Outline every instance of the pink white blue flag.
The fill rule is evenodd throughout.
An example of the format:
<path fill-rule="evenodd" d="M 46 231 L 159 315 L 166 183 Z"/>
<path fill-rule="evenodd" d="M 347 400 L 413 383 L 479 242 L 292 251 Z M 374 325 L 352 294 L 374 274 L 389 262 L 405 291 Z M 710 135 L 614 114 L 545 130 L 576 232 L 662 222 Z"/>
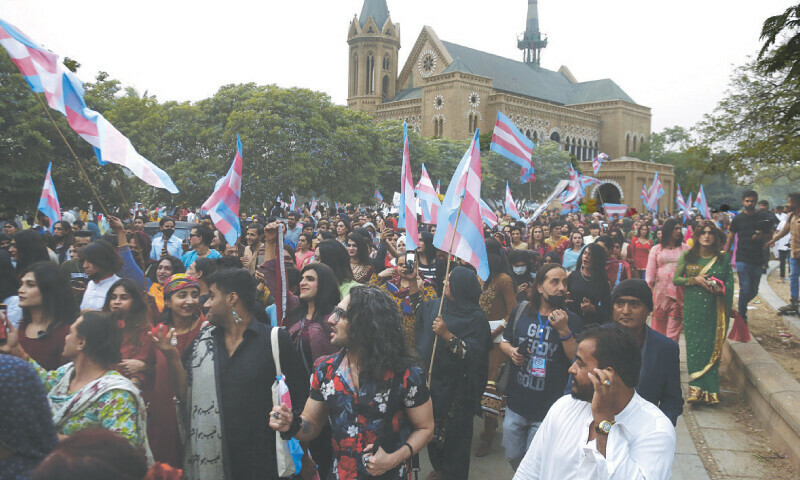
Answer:
<path fill-rule="evenodd" d="M 645 183 L 644 185 L 643 183 L 643 188 L 640 194 L 640 197 L 643 201 L 645 208 L 647 208 L 648 200 L 648 190 Z"/>
<path fill-rule="evenodd" d="M 310 202 L 310 206 L 309 210 L 312 212 L 317 208 L 318 204 L 318 202 L 316 198 L 314 197 L 312 197 L 312 201 Z"/>
<path fill-rule="evenodd" d="M 686 203 L 687 207 L 686 210 L 685 219 L 688 219 L 688 216 L 691 212 L 693 205 L 692 194 L 691 191 L 687 198 Z"/>
<path fill-rule="evenodd" d="M 616 214 L 620 218 L 625 217 L 628 210 L 628 206 L 623 204 L 618 204 L 604 203 L 603 208 L 607 217 L 611 217 Z"/>
<path fill-rule="evenodd" d="M 437 180 L 436 190 L 436 194 L 438 195 L 440 194 L 441 186 L 440 180 Z"/>
<path fill-rule="evenodd" d="M 572 204 L 577 205 L 585 195 L 585 192 L 581 176 L 570 163 L 569 172 L 569 183 L 566 190 L 560 195 L 559 199 L 562 204 Z"/>
<path fill-rule="evenodd" d="M 527 138 L 514 124 L 510 119 L 501 112 L 499 110 L 493 134 L 490 150 L 495 152 L 507 158 L 522 167 L 521 176 L 521 182 L 525 183 L 529 181 L 535 180 L 534 169 L 532 162 L 532 154 L 534 147 L 534 142 Z"/>
<path fill-rule="evenodd" d="M 416 201 L 414 195 L 414 185 L 411 171 L 409 153 L 409 147 L 406 122 L 404 122 L 403 154 L 401 172 L 401 196 L 399 209 L 398 227 L 406 229 L 406 250 L 416 250 L 418 241 L 418 230 L 416 212 Z"/>
<path fill-rule="evenodd" d="M 693 205 L 696 206 L 701 213 L 705 219 L 711 219 L 711 214 L 706 197 L 704 191 L 702 183 Z"/>
<path fill-rule="evenodd" d="M 508 181 L 507 182 L 505 196 L 505 202 L 504 206 L 505 208 L 505 212 L 517 221 L 521 220 L 521 217 L 517 208 L 514 202 L 510 189 Z"/>
<path fill-rule="evenodd" d="M 94 151 L 100 164 L 113 163 L 126 167 L 135 175 L 147 183 L 158 188 L 163 188 L 173 193 L 179 193 L 169 175 L 136 152 L 130 141 L 99 113 L 88 108 L 85 103 L 83 85 L 76 75 L 67 69 L 54 53 L 46 50 L 34 42 L 12 25 L 0 20 L 0 44 L 5 48 L 33 91 L 39 93 L 44 93 L 49 106 L 66 116 L 68 124 L 80 136 L 94 147 Z"/>
<path fill-rule="evenodd" d="M 607 161 L 608 159 L 608 155 L 604 153 L 601 153 L 592 160 L 593 174 L 597 174 L 603 162 Z"/>
<path fill-rule="evenodd" d="M 497 227 L 498 223 L 498 218 L 492 209 L 487 205 L 483 199 L 480 199 L 480 212 L 483 222 L 491 228 Z"/>
<path fill-rule="evenodd" d="M 649 191 L 648 190 L 646 205 L 649 211 L 657 212 L 658 208 L 658 201 L 665 193 L 663 186 L 658 176 L 658 172 L 655 172 L 654 179 Z"/>
<path fill-rule="evenodd" d="M 420 206 L 423 222 L 427 224 L 434 223 L 438 216 L 438 211 L 441 203 L 435 191 L 431 180 L 423 162 L 421 172 L 421 177 L 416 189 L 417 196 L 420 202 Z"/>
<path fill-rule="evenodd" d="M 688 220 L 689 213 L 686 202 L 681 193 L 680 185 L 678 183 L 676 194 L 676 203 L 679 211 L 683 211 L 684 223 Z"/>
<path fill-rule="evenodd" d="M 604 182 L 595 178 L 587 176 L 583 176 L 582 174 L 579 174 L 581 179 L 581 184 L 584 191 L 585 193 L 586 188 L 587 188 L 592 185 L 602 185 Z"/>
<path fill-rule="evenodd" d="M 62 220 L 60 206 L 56 190 L 52 179 L 51 172 L 52 162 L 49 162 L 39 203 L 37 209 L 51 220 L 51 225 L 56 221 Z"/>
<path fill-rule="evenodd" d="M 479 131 L 476 129 L 472 142 L 455 171 L 448 186 L 442 206 L 439 211 L 436 233 L 434 239 L 434 246 L 467 262 L 475 267 L 480 278 L 486 280 L 489 275 L 489 268 L 484 240 L 480 204 L 481 174 L 481 162 L 479 136 Z"/>
<path fill-rule="evenodd" d="M 374 195 L 374 198 L 377 199 L 378 202 L 383 202 L 383 197 L 379 190 L 379 189 L 376 188 Z"/>
<path fill-rule="evenodd" d="M 239 220 L 239 213 L 241 190 L 241 181 L 243 157 L 241 140 L 237 134 L 237 151 L 230 168 L 226 175 L 217 182 L 213 193 L 201 207 L 201 212 L 209 214 L 215 226 L 225 237 L 229 244 L 235 244 L 241 233 L 241 228 Z"/>

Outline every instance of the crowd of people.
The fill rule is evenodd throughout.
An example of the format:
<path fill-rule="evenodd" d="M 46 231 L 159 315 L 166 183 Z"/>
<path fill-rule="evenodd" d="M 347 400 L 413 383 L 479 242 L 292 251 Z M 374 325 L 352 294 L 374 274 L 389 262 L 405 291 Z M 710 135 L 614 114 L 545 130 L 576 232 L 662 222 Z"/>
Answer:
<path fill-rule="evenodd" d="M 783 268 L 789 263 L 792 301 L 783 313 L 797 313 L 800 270 L 800 194 L 790 195 L 787 209 L 774 212 L 752 191 L 744 193 L 742 212 L 716 212 L 713 219 L 639 215 L 624 217 L 552 211 L 515 221 L 499 212 L 500 224 L 483 228 L 490 275 L 482 282 L 473 267 L 434 247 L 435 224 L 421 226 L 416 242 L 409 242 L 389 208 L 356 205 L 287 211 L 277 205 L 269 214 L 241 215 L 241 237 L 231 245 L 208 218 L 188 209 L 123 211 L 114 217 L 71 211 L 59 222 L 5 220 L 0 235 L 0 300 L 4 305 L 0 354 L 0 478 L 126 478 L 250 479 L 279 477 L 276 444 L 294 437 L 300 444 L 298 479 L 408 478 L 418 466 L 418 454 L 426 448 L 433 468 L 428 479 L 462 480 L 468 478 L 471 457 L 483 457 L 500 445 L 518 478 L 669 478 L 675 447 L 675 424 L 686 403 L 718 404 L 720 351 L 734 311 L 745 319 L 773 245 Z M 678 339 L 685 334 L 690 391 L 681 391 Z M 278 375 L 285 379 L 293 408 L 273 403 L 272 385 Z M 479 445 L 472 446 L 474 416 L 483 417 Z M 734 307 L 734 270 L 739 278 L 740 298 Z"/>

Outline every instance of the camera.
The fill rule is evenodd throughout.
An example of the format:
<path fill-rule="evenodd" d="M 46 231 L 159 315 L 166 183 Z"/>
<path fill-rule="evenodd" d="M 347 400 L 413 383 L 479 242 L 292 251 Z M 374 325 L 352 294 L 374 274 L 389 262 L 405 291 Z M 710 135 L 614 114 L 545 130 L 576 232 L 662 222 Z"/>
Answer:
<path fill-rule="evenodd" d="M 415 269 L 416 255 L 416 251 L 412 250 L 405 252 L 405 257 L 404 268 L 406 273 L 412 273 Z"/>

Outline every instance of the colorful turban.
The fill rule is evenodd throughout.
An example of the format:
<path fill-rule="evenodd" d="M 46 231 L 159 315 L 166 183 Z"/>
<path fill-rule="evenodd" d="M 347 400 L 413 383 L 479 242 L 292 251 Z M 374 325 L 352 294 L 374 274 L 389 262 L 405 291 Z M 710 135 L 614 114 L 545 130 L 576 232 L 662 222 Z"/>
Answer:
<path fill-rule="evenodd" d="M 195 278 L 185 273 L 179 273 L 171 276 L 166 283 L 164 287 L 163 294 L 165 300 L 171 297 L 175 293 L 186 288 L 199 288 Z"/>

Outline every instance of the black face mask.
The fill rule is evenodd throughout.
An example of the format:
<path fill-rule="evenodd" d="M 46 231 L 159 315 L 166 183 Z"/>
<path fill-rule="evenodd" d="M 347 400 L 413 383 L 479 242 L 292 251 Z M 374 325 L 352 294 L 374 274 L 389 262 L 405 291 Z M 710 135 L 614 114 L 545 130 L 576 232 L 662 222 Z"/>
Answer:
<path fill-rule="evenodd" d="M 549 304 L 556 309 L 561 309 L 565 306 L 566 295 L 546 295 L 544 299 Z"/>
<path fill-rule="evenodd" d="M 167 238 L 171 237 L 174 232 L 174 229 L 170 229 L 166 228 L 168 229 L 162 229 L 162 235 L 166 238 Z"/>

